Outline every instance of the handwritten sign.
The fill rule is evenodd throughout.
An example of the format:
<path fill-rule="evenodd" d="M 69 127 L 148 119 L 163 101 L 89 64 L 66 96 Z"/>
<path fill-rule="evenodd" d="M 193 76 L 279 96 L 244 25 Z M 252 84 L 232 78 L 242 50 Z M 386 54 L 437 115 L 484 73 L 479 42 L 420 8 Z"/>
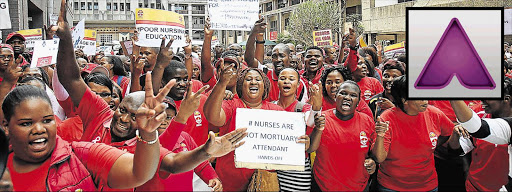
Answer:
<path fill-rule="evenodd" d="M 41 40 L 35 41 L 34 53 L 33 54 L 32 61 L 30 66 L 31 68 L 47 66 L 48 65 L 56 64 L 57 55 L 59 43 L 59 39 L 56 39 L 52 40 Z"/>
<path fill-rule="evenodd" d="M 84 31 L 84 35 L 83 39 L 80 40 L 76 47 L 76 49 L 82 49 L 85 55 L 95 55 L 96 51 L 96 37 L 97 33 L 96 30 L 91 30 L 85 29 Z"/>
<path fill-rule="evenodd" d="M 313 35 L 314 45 L 320 47 L 331 45 L 333 44 L 332 41 L 332 39 L 331 30 L 322 30 L 318 31 L 313 31 Z"/>
<path fill-rule="evenodd" d="M 77 24 L 72 30 L 72 36 L 74 48 L 76 48 L 80 42 L 84 37 L 85 33 L 85 18 L 78 22 Z"/>
<path fill-rule="evenodd" d="M 256 20 L 258 20 L 259 8 L 259 4 L 258 0 L 208 0 L 208 13 L 211 20 L 211 28 L 215 30 L 233 30 L 250 31 Z"/>
<path fill-rule="evenodd" d="M 0 29 L 11 29 L 11 23 L 9 11 L 8 0 L 0 0 Z"/>
<path fill-rule="evenodd" d="M 254 109 L 238 108 L 236 118 L 236 128 L 247 128 L 248 136 L 242 140 L 246 143 L 235 150 L 235 166 L 239 168 L 264 169 L 287 170 L 304 170 L 305 149 L 305 145 L 301 143 L 296 143 L 298 137 L 305 135 L 305 122 L 303 113 Z"/>
<path fill-rule="evenodd" d="M 41 40 L 42 40 L 42 29 L 40 28 L 36 28 L 38 29 L 32 29 L 16 31 L 20 34 L 24 36 L 26 40 L 25 41 L 26 49 L 27 47 L 28 51 L 33 50 L 36 41 Z"/>
<path fill-rule="evenodd" d="M 508 8 L 504 10 L 504 34 L 507 35 L 512 35 L 512 8 Z"/>
<path fill-rule="evenodd" d="M 185 36 L 186 31 L 185 26 L 184 19 L 183 15 L 170 11 L 154 9 L 142 8 L 138 8 L 136 11 L 136 28 L 139 33 L 138 37 L 139 41 L 136 42 L 136 45 L 143 47 L 159 47 L 161 43 L 161 39 L 165 36 L 167 44 L 171 38 L 174 38 L 174 42 L 172 43 L 172 47 L 182 47 L 186 45 L 185 40 Z"/>

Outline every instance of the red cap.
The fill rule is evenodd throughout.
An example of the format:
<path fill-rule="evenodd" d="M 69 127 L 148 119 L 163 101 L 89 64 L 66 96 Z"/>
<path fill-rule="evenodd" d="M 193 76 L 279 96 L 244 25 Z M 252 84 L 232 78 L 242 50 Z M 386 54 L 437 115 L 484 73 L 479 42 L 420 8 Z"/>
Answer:
<path fill-rule="evenodd" d="M 88 74 L 96 72 L 102 73 L 106 75 L 108 78 L 109 74 L 108 70 L 104 67 L 100 65 L 92 63 L 88 63 L 85 68 L 83 68 L 81 72 L 84 73 L 88 73 Z"/>
<path fill-rule="evenodd" d="M 24 41 L 26 40 L 24 36 L 19 33 L 15 32 L 13 32 L 7 35 L 9 36 L 6 37 L 6 41 L 4 42 L 9 42 L 11 38 L 15 37 L 19 37 L 20 38 Z"/>

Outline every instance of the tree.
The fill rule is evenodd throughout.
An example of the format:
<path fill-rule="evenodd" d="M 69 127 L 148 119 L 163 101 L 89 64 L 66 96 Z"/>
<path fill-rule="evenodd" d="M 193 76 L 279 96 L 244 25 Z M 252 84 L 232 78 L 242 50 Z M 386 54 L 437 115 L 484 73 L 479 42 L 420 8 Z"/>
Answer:
<path fill-rule="evenodd" d="M 288 33 L 284 34 L 286 33 L 279 33 L 277 37 L 276 43 L 281 43 L 285 44 L 290 43 L 294 43 L 295 45 L 295 41 L 291 38 L 293 37 Z"/>
<path fill-rule="evenodd" d="M 328 1 L 311 0 L 300 4 L 292 13 L 290 17 L 290 24 L 287 30 L 290 34 L 293 40 L 299 43 L 307 45 L 313 45 L 313 39 L 312 34 L 315 28 L 319 30 L 330 29 L 333 35 L 332 38 L 335 38 L 334 34 L 339 33 L 342 25 L 341 21 L 342 13 L 339 8 L 339 4 L 333 1 L 328 2 Z"/>
<path fill-rule="evenodd" d="M 358 34 L 362 34 L 364 31 L 364 25 L 363 27 L 361 20 L 362 22 L 362 15 L 360 14 L 351 14 L 346 16 L 346 22 L 351 22 L 354 29 L 357 35 Z"/>

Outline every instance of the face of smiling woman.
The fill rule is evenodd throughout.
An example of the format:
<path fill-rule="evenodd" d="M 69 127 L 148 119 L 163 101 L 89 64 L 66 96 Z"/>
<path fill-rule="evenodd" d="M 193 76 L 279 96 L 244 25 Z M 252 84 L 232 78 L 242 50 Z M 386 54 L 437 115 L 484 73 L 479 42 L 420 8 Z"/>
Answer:
<path fill-rule="evenodd" d="M 242 88 L 243 92 L 242 99 L 250 103 L 258 103 L 262 101 L 262 99 L 264 92 L 264 86 L 263 77 L 256 71 L 252 70 L 248 72 L 243 80 Z"/>

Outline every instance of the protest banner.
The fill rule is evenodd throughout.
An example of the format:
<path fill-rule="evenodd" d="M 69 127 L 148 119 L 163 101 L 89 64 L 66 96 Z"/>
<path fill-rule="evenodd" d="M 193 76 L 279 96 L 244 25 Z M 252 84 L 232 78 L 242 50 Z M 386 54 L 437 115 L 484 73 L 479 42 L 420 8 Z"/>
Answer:
<path fill-rule="evenodd" d="M 28 52 L 32 51 L 35 45 L 35 41 L 42 40 L 42 29 L 40 28 L 36 28 L 38 29 L 33 29 L 23 30 L 17 31 L 17 32 L 25 37 L 25 46 Z"/>
<path fill-rule="evenodd" d="M 185 35 L 186 31 L 184 23 L 184 17 L 176 12 L 162 10 L 145 8 L 137 8 L 136 11 L 136 28 L 138 32 L 138 40 L 135 44 L 142 47 L 159 47 L 161 43 L 161 39 L 165 36 L 167 44 L 171 38 L 174 38 L 174 42 L 172 43 L 172 47 L 182 47 L 186 45 L 185 39 Z"/>
<path fill-rule="evenodd" d="M 6 0 L 0 0 L 0 29 L 11 29 L 11 23 L 9 11 L 8 1 Z"/>
<path fill-rule="evenodd" d="M 60 15 L 57 14 L 49 14 L 49 21 L 50 19 L 49 25 L 57 25 L 58 20 L 58 16 Z"/>
<path fill-rule="evenodd" d="M 313 34 L 314 46 L 322 47 L 330 45 L 332 45 L 332 39 L 331 30 L 329 29 L 327 30 L 313 31 Z"/>
<path fill-rule="evenodd" d="M 278 32 L 276 31 L 271 31 L 269 34 L 269 40 L 272 41 L 276 41 L 277 40 Z"/>
<path fill-rule="evenodd" d="M 258 0 L 208 0 L 208 14 L 210 18 L 211 28 L 215 30 L 231 30 L 250 31 L 254 23 L 258 20 L 259 8 L 259 4 Z"/>
<path fill-rule="evenodd" d="M 384 47 L 384 54 L 386 58 L 395 58 L 400 55 L 406 53 L 405 46 L 405 41 L 402 41 L 404 42 L 394 44 Z"/>
<path fill-rule="evenodd" d="M 56 64 L 57 55 L 59 43 L 59 39 L 54 39 L 52 40 L 39 40 L 35 41 L 34 51 L 31 64 L 30 67 L 32 68 L 41 67 L 53 64 Z"/>
<path fill-rule="evenodd" d="M 512 35 L 512 7 L 507 7 L 504 11 L 504 35 Z"/>
<path fill-rule="evenodd" d="M 132 55 L 133 51 L 133 43 L 130 39 L 129 41 L 123 41 L 122 40 L 121 45 L 123 49 L 123 52 L 125 52 L 129 55 Z"/>
<path fill-rule="evenodd" d="M 96 30 L 91 30 L 85 29 L 84 31 L 84 35 L 83 39 L 79 41 L 78 46 L 77 44 L 76 49 L 82 49 L 85 55 L 95 55 L 96 51 L 96 34 L 97 34 Z"/>
<path fill-rule="evenodd" d="M 78 48 L 77 47 L 80 41 L 84 38 L 85 32 L 85 18 L 78 22 L 77 24 L 72 30 L 72 36 L 74 48 Z"/>
<path fill-rule="evenodd" d="M 235 150 L 235 167 L 240 168 L 283 170 L 294 170 L 303 171 L 305 167 L 304 158 L 305 160 L 305 145 L 302 143 L 296 143 L 298 137 L 305 135 L 305 122 L 303 113 L 254 109 L 238 108 L 236 114 L 236 128 L 247 128 L 248 136 L 242 140 L 246 143 Z"/>

